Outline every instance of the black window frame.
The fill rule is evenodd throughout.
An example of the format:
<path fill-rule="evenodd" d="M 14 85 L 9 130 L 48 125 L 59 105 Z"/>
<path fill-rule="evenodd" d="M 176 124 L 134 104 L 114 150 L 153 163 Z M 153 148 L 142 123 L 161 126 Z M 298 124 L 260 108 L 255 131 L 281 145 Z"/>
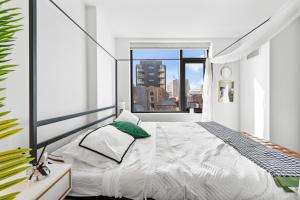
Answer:
<path fill-rule="evenodd" d="M 154 111 L 156 112 L 150 111 L 144 111 L 140 112 L 134 111 L 133 94 L 133 49 L 130 49 L 130 99 L 131 97 L 130 102 L 131 112 L 134 113 L 188 113 L 189 111 L 185 109 L 186 100 L 185 95 L 185 66 L 186 63 L 202 63 L 204 67 L 203 68 L 203 80 L 204 78 L 205 71 L 206 65 L 206 58 L 183 58 L 183 50 L 181 49 L 179 50 L 180 56 L 179 54 L 179 59 L 180 67 L 179 65 L 180 70 L 179 79 L 180 77 L 180 96 L 179 101 L 180 101 L 179 106 L 179 111 Z M 195 113 L 202 113 L 202 108 L 198 111 L 195 110 Z M 207 49 L 207 55 L 209 55 Z M 159 59 L 154 59 L 157 60 L 161 60 Z M 139 59 L 137 60 L 141 60 L 143 59 Z"/>

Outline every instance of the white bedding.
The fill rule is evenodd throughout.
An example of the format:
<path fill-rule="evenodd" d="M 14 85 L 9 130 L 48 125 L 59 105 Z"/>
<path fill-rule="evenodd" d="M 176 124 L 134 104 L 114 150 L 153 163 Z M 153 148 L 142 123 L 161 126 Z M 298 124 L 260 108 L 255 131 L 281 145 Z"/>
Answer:
<path fill-rule="evenodd" d="M 296 193 L 287 193 L 282 189 L 276 186 L 271 175 L 251 161 L 239 154 L 236 150 L 205 130 L 199 125 L 195 123 L 167 122 L 153 123 L 155 122 L 142 122 L 141 127 L 151 134 L 150 138 L 137 140 L 125 157 L 122 163 L 109 169 L 93 167 L 77 160 L 73 161 L 72 173 L 73 177 L 73 188 L 70 195 L 77 196 L 99 196 L 97 195 L 120 197 L 125 197 L 138 200 L 148 197 L 158 200 L 175 199 L 208 199 L 210 200 L 219 199 L 223 200 L 228 199 L 270 199 L 274 200 L 293 199 L 298 199 Z M 67 145 L 53 154 L 59 155 L 67 146 Z"/>

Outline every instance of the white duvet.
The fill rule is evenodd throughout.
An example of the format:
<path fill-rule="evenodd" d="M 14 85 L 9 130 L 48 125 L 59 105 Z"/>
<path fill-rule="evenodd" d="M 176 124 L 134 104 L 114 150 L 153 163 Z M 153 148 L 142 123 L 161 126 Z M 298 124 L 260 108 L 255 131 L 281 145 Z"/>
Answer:
<path fill-rule="evenodd" d="M 166 122 L 156 123 L 144 122 L 140 125 L 151 134 L 150 138 L 137 140 L 125 157 L 123 161 L 120 165 L 117 164 L 109 169 L 98 167 L 92 167 L 77 160 L 73 160 L 73 187 L 71 195 L 78 196 L 96 196 L 98 195 L 120 197 L 125 197 L 137 200 L 150 197 L 156 200 L 180 200 L 185 199 L 194 200 L 218 200 L 235 199 L 242 200 L 251 199 L 255 200 L 262 199 L 278 200 L 291 199 L 298 199 L 297 193 L 287 193 L 282 189 L 276 186 L 271 175 L 251 161 L 241 155 L 234 149 L 207 131 L 196 123 Z M 55 154 L 58 154 L 64 150 L 62 149 Z"/>

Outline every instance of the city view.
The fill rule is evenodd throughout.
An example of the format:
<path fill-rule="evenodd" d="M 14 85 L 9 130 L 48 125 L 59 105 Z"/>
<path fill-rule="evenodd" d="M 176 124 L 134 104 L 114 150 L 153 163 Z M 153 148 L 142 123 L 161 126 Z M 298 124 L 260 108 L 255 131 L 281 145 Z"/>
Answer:
<path fill-rule="evenodd" d="M 180 63 L 178 50 L 135 50 L 133 53 L 133 69 L 132 73 L 133 79 L 133 91 L 132 98 L 133 108 L 135 112 L 161 112 L 180 111 L 180 87 L 181 81 L 179 77 L 180 67 Z M 185 97 L 185 108 L 181 110 L 187 111 L 190 107 L 202 110 L 202 91 L 203 83 L 204 63 L 185 63 Z M 193 51 L 186 56 L 193 57 Z M 146 59 L 152 59 L 150 60 L 144 60 Z"/>

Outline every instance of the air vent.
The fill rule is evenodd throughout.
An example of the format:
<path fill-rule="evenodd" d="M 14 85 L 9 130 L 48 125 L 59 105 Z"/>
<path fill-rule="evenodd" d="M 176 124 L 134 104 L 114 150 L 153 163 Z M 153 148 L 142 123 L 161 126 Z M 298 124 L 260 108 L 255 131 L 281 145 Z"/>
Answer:
<path fill-rule="evenodd" d="M 247 60 L 248 60 L 252 58 L 260 55 L 260 49 L 258 49 L 254 51 L 249 54 L 248 53 Z"/>

